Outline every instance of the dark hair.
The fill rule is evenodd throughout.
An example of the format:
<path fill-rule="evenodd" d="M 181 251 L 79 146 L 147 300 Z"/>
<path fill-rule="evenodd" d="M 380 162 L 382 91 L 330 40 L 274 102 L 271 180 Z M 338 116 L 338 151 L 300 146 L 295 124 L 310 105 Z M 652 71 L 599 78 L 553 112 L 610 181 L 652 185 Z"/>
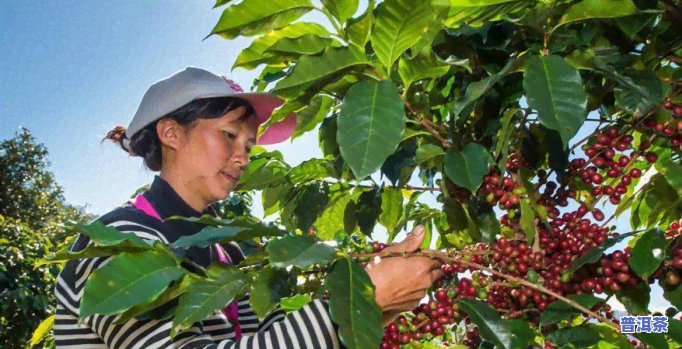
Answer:
<path fill-rule="evenodd" d="M 160 171 L 162 162 L 161 145 L 156 129 L 158 121 L 166 118 L 170 118 L 182 125 L 189 131 L 195 126 L 198 119 L 213 119 L 221 117 L 227 113 L 240 107 L 245 107 L 246 111 L 237 121 L 242 122 L 255 113 L 253 107 L 246 101 L 240 98 L 226 97 L 197 99 L 162 117 L 139 131 L 131 137 L 130 141 L 131 155 L 143 157 L 146 167 L 153 171 Z M 126 150 L 123 146 L 123 141 L 126 137 L 125 132 L 127 127 L 121 126 L 117 126 L 108 132 L 102 141 L 109 140 L 120 145 L 122 149 Z"/>

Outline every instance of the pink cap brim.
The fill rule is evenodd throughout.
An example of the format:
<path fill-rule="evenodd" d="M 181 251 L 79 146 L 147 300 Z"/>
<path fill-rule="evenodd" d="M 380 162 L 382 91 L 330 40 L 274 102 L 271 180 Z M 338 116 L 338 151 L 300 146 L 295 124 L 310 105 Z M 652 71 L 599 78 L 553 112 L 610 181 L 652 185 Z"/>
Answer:
<path fill-rule="evenodd" d="M 247 100 L 253 107 L 255 111 L 259 125 L 261 125 L 270 119 L 273 111 L 283 105 L 284 101 L 275 95 L 267 93 L 240 93 L 234 96 Z M 291 113 L 283 120 L 268 127 L 258 139 L 256 144 L 263 145 L 269 145 L 283 142 L 291 137 L 296 127 L 297 122 L 296 113 Z"/>

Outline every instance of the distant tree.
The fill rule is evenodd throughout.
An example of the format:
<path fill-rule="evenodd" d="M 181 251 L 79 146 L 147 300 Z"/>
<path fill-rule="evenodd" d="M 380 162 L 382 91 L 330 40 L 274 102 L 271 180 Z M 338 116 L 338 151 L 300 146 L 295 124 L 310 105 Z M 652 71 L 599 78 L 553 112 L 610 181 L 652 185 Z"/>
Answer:
<path fill-rule="evenodd" d="M 70 236 L 59 225 L 67 221 L 86 223 L 94 218 L 86 213 L 85 208 L 67 204 L 63 195 L 63 189 L 58 185 L 49 169 L 48 152 L 45 146 L 39 143 L 27 129 L 21 129 L 12 139 L 4 140 L 0 145 L 0 214 L 0 300 L 0 348 L 21 348 L 30 343 L 33 332 L 44 319 L 53 313 L 54 301 L 53 289 L 56 277 L 61 269 L 61 264 L 49 264 L 35 268 L 35 264 L 56 248 L 60 248 L 68 242 Z M 42 342 L 45 347 L 52 346 L 49 334 Z"/>

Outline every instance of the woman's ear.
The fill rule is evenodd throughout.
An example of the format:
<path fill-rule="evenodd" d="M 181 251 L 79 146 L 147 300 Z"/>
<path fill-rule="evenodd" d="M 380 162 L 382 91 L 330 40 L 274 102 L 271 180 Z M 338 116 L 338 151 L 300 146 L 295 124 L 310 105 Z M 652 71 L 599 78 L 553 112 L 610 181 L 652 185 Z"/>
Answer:
<path fill-rule="evenodd" d="M 164 145 L 172 149 L 176 150 L 181 146 L 182 137 L 184 134 L 183 127 L 174 120 L 169 118 L 165 118 L 157 122 L 156 129 L 161 145 L 164 146 Z"/>

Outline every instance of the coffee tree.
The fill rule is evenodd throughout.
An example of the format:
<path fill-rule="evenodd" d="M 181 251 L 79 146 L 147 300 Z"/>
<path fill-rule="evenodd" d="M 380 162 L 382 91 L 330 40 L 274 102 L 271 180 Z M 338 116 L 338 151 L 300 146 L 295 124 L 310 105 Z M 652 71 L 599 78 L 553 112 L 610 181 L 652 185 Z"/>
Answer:
<path fill-rule="evenodd" d="M 260 191 L 266 216 L 278 215 L 277 225 L 267 225 L 252 217 L 200 218 L 209 228 L 168 245 L 151 243 L 96 224 L 72 228 L 89 235 L 96 244 L 79 253 L 60 252 L 53 260 L 120 254 L 86 283 L 80 315 L 122 314 L 122 319 L 138 316 L 174 299 L 173 331 L 186 327 L 247 292 L 259 317 L 279 306 L 290 309 L 313 297 L 329 298 L 331 315 L 347 348 L 676 348 L 682 345 L 682 324 L 675 315 L 682 304 L 682 246 L 680 230 L 682 215 L 682 69 L 682 9 L 676 0 L 597 0 L 555 1 L 495 0 L 371 1 L 362 9 L 357 0 L 324 0 L 317 6 L 308 0 L 244 1 L 236 3 L 220 0 L 214 6 L 226 8 L 211 34 L 230 40 L 245 36 L 253 42 L 238 55 L 232 68 L 263 69 L 252 89 L 276 93 L 286 100 L 268 125 L 296 110 L 298 122 L 293 139 L 317 129 L 323 158 L 310 159 L 292 168 L 279 153 L 257 148 L 237 191 Z M 444 260 L 445 277 L 436 283 L 427 302 L 382 329 L 372 284 L 361 264 L 372 257 L 401 258 L 405 255 L 382 251 L 398 233 L 415 224 L 425 225 L 427 239 L 418 254 Z M 211 265 L 207 268 L 187 268 L 182 249 L 229 241 L 249 242 L 253 249 L 240 266 Z M 607 301 L 615 296 L 631 315 L 656 315 L 667 322 L 666 332 L 624 334 Z M 649 304 L 652 286 L 659 285 L 671 307 L 665 314 L 652 314 Z M 131 281 L 126 298 L 105 286 L 111 274 Z M 608 223 L 624 213 L 630 216 L 630 231 L 617 231 Z M 302 20 L 305 13 L 320 11 L 329 20 L 327 26 Z M 286 293 L 280 283 L 308 279 L 309 287 Z M 426 192 L 437 194 L 438 207 L 427 206 L 419 196 Z M 371 238 L 378 224 L 388 230 L 388 242 Z M 121 269 L 133 260 L 140 270 Z"/>

